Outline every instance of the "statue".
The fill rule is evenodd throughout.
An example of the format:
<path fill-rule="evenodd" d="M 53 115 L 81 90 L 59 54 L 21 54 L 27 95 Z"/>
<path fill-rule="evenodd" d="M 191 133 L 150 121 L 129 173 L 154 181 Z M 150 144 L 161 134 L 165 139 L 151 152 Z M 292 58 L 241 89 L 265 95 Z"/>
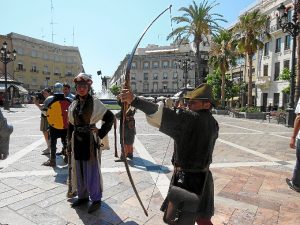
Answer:
<path fill-rule="evenodd" d="M 4 117 L 0 109 L 0 159 L 6 159 L 9 154 L 9 142 L 10 136 L 13 131 L 13 126 L 8 124 L 7 123 L 7 119 L 5 118 Z"/>

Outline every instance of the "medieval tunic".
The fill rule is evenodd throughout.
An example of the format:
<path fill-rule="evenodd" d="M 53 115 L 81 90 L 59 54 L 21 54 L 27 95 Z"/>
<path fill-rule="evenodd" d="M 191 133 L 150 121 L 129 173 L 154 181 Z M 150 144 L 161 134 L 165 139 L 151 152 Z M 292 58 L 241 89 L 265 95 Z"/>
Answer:
<path fill-rule="evenodd" d="M 171 185 L 179 186 L 189 191 L 201 195 L 203 192 L 203 196 L 197 210 L 197 217 L 202 218 L 209 218 L 213 216 L 214 212 L 214 191 L 212 174 L 209 170 L 209 166 L 212 161 L 212 155 L 219 128 L 217 122 L 212 115 L 209 110 L 201 110 L 197 112 L 186 110 L 175 111 L 160 105 L 155 113 L 148 104 L 142 100 L 137 98 L 132 103 L 133 106 L 144 111 L 147 115 L 147 119 L 150 124 L 159 128 L 159 130 L 174 139 L 174 151 L 172 161 L 175 169 L 171 181 Z M 169 199 L 166 199 L 163 204 L 161 209 L 164 211 Z M 184 178 L 180 177 L 184 171 Z"/>
<path fill-rule="evenodd" d="M 70 122 L 69 129 L 68 138 L 71 139 L 72 145 L 72 192 L 77 191 L 79 199 L 90 197 L 92 201 L 101 201 L 103 186 L 101 171 L 101 150 L 99 147 L 100 139 L 104 137 L 109 131 L 113 123 L 114 116 L 101 102 L 101 101 L 89 95 L 88 94 L 84 101 L 80 101 L 78 95 L 70 106 L 68 111 L 69 121 Z M 93 133 L 90 128 L 95 126 L 101 119 L 104 122 L 99 130 L 98 134 Z"/>

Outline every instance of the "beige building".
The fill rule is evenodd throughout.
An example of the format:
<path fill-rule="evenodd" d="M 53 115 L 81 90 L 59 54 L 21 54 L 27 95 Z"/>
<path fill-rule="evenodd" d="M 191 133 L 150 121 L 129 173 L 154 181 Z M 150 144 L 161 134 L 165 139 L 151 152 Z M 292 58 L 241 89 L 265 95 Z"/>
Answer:
<path fill-rule="evenodd" d="M 131 88 L 137 95 L 139 95 L 155 97 L 162 96 L 168 97 L 173 95 L 186 85 L 195 86 L 195 67 L 188 71 L 188 75 L 185 77 L 184 71 L 176 66 L 176 62 L 180 59 L 182 60 L 187 57 L 194 61 L 194 53 L 189 44 L 181 45 L 179 46 L 170 44 L 170 46 L 149 45 L 145 48 L 138 48 L 134 56 L 131 68 L 130 80 Z M 124 82 L 126 68 L 129 55 L 127 55 L 120 63 L 118 68 L 110 80 L 109 86 L 116 85 L 121 86 Z M 202 75 L 205 77 L 208 73 L 208 68 L 207 64 L 208 58 L 208 48 L 201 46 L 201 55 L 202 61 L 200 66 Z"/>
<path fill-rule="evenodd" d="M 12 33 L 0 36 L 0 41 L 1 45 L 5 40 L 8 44 L 7 49 L 12 51 L 14 48 L 17 52 L 16 60 L 7 64 L 7 69 L 8 77 L 17 81 L 22 82 L 24 87 L 29 91 L 39 91 L 46 87 L 53 87 L 56 82 L 67 82 L 72 86 L 73 82 L 72 82 L 75 75 L 82 71 L 82 59 L 78 47 L 68 46 L 64 46 L 44 41 L 15 33 Z M 0 78 L 4 73 L 4 67 L 3 63 L 0 63 Z"/>

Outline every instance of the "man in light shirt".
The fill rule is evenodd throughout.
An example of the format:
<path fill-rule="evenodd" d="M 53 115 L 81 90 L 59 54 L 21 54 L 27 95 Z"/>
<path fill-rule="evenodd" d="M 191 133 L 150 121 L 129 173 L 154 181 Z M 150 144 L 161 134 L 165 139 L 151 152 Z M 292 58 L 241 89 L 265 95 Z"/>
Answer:
<path fill-rule="evenodd" d="M 300 101 L 298 101 L 295 111 L 296 117 L 294 123 L 294 127 L 292 136 L 290 142 L 290 147 L 294 149 L 296 149 L 296 164 L 294 168 L 292 179 L 286 178 L 286 181 L 290 188 L 295 191 L 298 192 L 300 192 L 300 135 L 299 131 L 300 127 Z"/>

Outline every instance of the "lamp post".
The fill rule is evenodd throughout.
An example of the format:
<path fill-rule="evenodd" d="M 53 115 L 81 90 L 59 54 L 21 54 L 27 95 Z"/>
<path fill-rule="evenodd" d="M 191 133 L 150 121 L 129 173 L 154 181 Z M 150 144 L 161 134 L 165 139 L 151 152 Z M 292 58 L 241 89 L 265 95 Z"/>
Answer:
<path fill-rule="evenodd" d="M 279 25 L 284 33 L 287 33 L 291 35 L 293 40 L 292 51 L 291 65 L 290 84 L 290 92 L 288 109 L 286 109 L 288 116 L 286 122 L 286 126 L 292 127 L 294 122 L 295 116 L 294 112 L 295 102 L 295 69 L 296 63 L 295 59 L 296 51 L 296 47 L 297 37 L 300 31 L 297 12 L 299 9 L 299 2 L 296 0 L 294 2 L 294 13 L 291 21 L 288 21 L 288 15 L 286 10 L 287 8 L 281 2 L 281 4 L 277 9 L 279 14 L 278 15 L 278 19 Z M 297 91 L 299 97 L 299 93 L 298 86 Z"/>
<path fill-rule="evenodd" d="M 0 51 L 1 53 L 0 61 L 4 64 L 4 68 L 5 84 L 5 91 L 4 95 L 5 95 L 4 109 L 9 110 L 8 94 L 7 91 L 7 64 L 10 62 L 14 61 L 16 58 L 16 50 L 13 50 L 12 54 L 11 56 L 11 52 L 8 50 L 7 49 L 7 45 L 6 41 L 4 41 L 2 47 Z"/>
<path fill-rule="evenodd" d="M 188 71 L 192 70 L 194 66 L 194 61 L 190 61 L 192 60 L 188 57 L 188 54 L 186 54 L 184 58 L 181 60 L 180 58 L 176 63 L 176 65 L 178 68 L 183 70 L 184 78 L 184 83 L 185 87 L 184 92 L 187 88 L 187 83 Z"/>

